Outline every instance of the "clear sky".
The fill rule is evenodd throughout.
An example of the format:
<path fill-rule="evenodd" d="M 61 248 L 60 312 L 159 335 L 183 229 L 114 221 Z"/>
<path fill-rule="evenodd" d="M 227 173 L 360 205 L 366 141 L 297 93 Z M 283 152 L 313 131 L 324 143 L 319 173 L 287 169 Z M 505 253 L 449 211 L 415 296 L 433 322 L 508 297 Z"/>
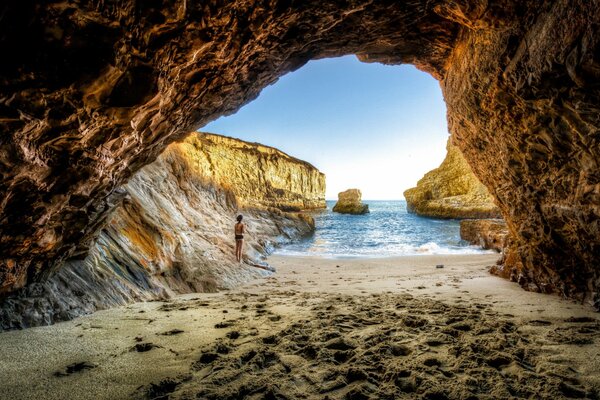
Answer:
<path fill-rule="evenodd" d="M 326 175 L 327 199 L 337 199 L 337 193 L 350 188 L 360 188 L 365 200 L 388 199 L 402 199 L 404 190 L 413 186 L 425 173 L 439 165 L 445 156 L 445 146 L 448 136 L 445 105 L 438 82 L 430 76 L 412 66 L 390 66 L 361 63 L 353 55 L 337 58 L 312 61 L 300 69 L 282 77 L 275 84 L 264 89 L 258 98 L 241 109 L 234 115 L 220 118 L 199 130 L 235 137 L 275 147 L 293 156 L 310 162 Z"/>

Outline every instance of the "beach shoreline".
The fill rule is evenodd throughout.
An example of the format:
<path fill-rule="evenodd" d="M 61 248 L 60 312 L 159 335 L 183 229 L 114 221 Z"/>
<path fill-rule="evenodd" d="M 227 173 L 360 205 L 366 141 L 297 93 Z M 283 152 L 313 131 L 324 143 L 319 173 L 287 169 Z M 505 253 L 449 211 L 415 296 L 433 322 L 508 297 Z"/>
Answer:
<path fill-rule="evenodd" d="M 583 397 L 596 399 L 600 388 L 600 318 L 591 308 L 554 296 L 523 291 L 517 284 L 488 274 L 488 268 L 496 262 L 497 254 L 476 255 L 430 255 L 382 258 L 332 259 L 312 257 L 269 256 L 268 261 L 278 272 L 228 291 L 181 295 L 171 300 L 140 303 L 102 311 L 52 326 L 0 333 L 0 392 L 9 399 L 44 399 L 181 398 L 392 398 L 401 392 L 410 398 L 523 397 L 536 393 L 539 398 Z"/>

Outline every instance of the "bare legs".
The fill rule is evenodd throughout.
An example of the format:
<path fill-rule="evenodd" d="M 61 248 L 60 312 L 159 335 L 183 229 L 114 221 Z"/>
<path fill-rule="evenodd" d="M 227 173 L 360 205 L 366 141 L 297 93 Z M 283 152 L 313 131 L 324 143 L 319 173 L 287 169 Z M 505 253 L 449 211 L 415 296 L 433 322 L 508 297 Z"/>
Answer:
<path fill-rule="evenodd" d="M 236 258 L 238 262 L 241 262 L 242 260 L 242 252 L 243 240 L 236 240 Z"/>

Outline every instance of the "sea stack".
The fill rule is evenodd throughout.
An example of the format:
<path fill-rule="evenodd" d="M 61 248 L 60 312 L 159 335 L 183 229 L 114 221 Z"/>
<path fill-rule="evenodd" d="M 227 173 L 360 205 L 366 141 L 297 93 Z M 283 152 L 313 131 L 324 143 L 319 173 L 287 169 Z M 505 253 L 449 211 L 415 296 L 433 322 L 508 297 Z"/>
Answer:
<path fill-rule="evenodd" d="M 338 200 L 335 206 L 333 207 L 333 211 L 335 212 L 347 214 L 364 214 L 369 213 L 369 209 L 367 204 L 363 204 L 361 200 L 362 194 L 359 189 L 349 189 L 345 191 L 338 194 Z"/>

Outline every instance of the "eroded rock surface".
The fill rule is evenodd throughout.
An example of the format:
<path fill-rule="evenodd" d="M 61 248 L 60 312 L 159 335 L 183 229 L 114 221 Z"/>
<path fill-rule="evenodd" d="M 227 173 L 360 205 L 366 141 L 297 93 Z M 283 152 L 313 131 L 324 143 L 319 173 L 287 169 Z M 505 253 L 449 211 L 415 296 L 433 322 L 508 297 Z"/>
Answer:
<path fill-rule="evenodd" d="M 439 167 L 427 173 L 423 178 L 419 180 L 416 187 L 404 191 L 408 211 L 419 215 L 436 218 L 452 219 L 475 218 L 501 218 L 500 211 L 493 201 L 492 197 L 486 187 L 479 181 L 462 155 L 459 149 L 451 144 L 449 139 L 447 145 L 447 155 Z"/>
<path fill-rule="evenodd" d="M 120 191 L 123 200 L 100 233 L 88 256 L 82 260 L 70 260 L 54 274 L 42 282 L 31 284 L 0 303 L 0 330 L 46 324 L 67 319 L 96 310 L 137 300 L 162 299 L 177 293 L 215 291 L 220 288 L 230 288 L 253 277 L 269 274 L 261 259 L 274 246 L 314 231 L 314 222 L 310 216 L 282 211 L 276 208 L 244 205 L 247 198 L 252 198 L 255 192 L 244 192 L 239 186 L 236 194 L 231 190 L 225 177 L 236 171 L 228 160 L 239 157 L 240 149 L 246 146 L 255 150 L 246 155 L 246 161 L 254 164 L 253 173 L 246 173 L 244 179 L 250 187 L 259 188 L 264 181 L 258 172 L 258 165 L 270 165 L 271 180 L 280 179 L 280 188 L 285 193 L 293 192 L 297 194 L 289 204 L 295 206 L 300 195 L 289 179 L 290 170 L 295 172 L 297 179 L 309 181 L 313 188 L 322 184 L 322 175 L 315 168 L 281 153 L 275 165 L 267 163 L 257 145 L 227 138 L 220 142 L 218 136 L 194 133 L 182 142 L 172 144 L 156 161 L 140 170 Z M 246 230 L 244 250 L 247 259 L 241 264 L 237 263 L 234 255 L 233 224 L 238 213 L 243 213 Z M 310 192 L 308 199 L 324 197 L 324 187 L 322 192 Z M 271 199 L 286 207 L 286 200 L 282 197 Z M 219 144 L 202 146 L 207 137 Z M 262 197 L 267 202 L 269 195 L 265 192 Z M 277 151 L 268 148 L 269 155 Z"/>
<path fill-rule="evenodd" d="M 348 189 L 348 190 L 338 193 L 338 200 L 333 208 L 333 212 L 341 213 L 346 214 L 357 214 L 357 215 L 369 213 L 369 209 L 368 205 L 362 203 L 362 192 L 358 189 Z"/>
<path fill-rule="evenodd" d="M 508 230 L 505 222 L 501 219 L 465 219 L 460 222 L 460 235 L 461 239 L 468 241 L 473 244 L 480 246 L 485 249 L 491 249 L 502 252 L 507 245 L 508 237 Z"/>
<path fill-rule="evenodd" d="M 256 143 L 251 143 L 218 135 L 204 133 L 188 137 L 186 142 L 192 146 L 188 153 L 196 168 L 203 171 L 222 186 L 234 193 L 243 206 L 260 207 L 272 207 L 290 211 L 325 208 L 325 175 L 305 161 L 291 157 L 277 149 Z"/>
<path fill-rule="evenodd" d="M 439 79 L 447 103 L 449 127 L 454 141 L 478 177 L 494 197 L 514 237 L 515 264 L 504 264 L 522 282 L 600 305 L 600 148 L 599 144 L 600 64 L 600 0 L 489 1 L 299 1 L 136 2 L 129 0 L 112 3 L 93 1 L 81 2 L 50 2 L 8 1 L 1 6 L 0 51 L 5 56 L 0 66 L 0 291 L 9 292 L 38 279 L 71 255 L 84 254 L 115 203 L 115 191 L 138 169 L 154 160 L 170 142 L 255 98 L 263 88 L 312 59 L 355 53 L 362 60 L 392 64 L 411 63 Z"/>

